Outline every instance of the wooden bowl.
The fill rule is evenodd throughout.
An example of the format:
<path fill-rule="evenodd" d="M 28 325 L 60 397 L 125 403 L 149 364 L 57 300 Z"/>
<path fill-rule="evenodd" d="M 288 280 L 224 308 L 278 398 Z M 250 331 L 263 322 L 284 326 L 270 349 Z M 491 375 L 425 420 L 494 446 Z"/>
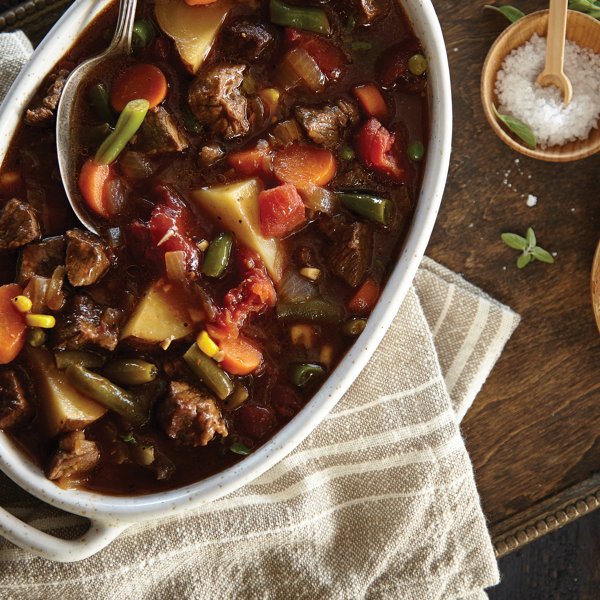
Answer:
<path fill-rule="evenodd" d="M 597 326 L 600 333 L 600 240 L 597 246 L 592 268 L 591 281 L 591 285 L 592 303 Z"/>
<path fill-rule="evenodd" d="M 507 28 L 497 39 L 490 49 L 483 66 L 481 81 L 481 98 L 485 115 L 491 127 L 501 140 L 513 149 L 529 157 L 551 162 L 566 162 L 579 160 L 600 151 L 600 128 L 593 129 L 586 140 L 572 142 L 559 146 L 554 146 L 544 149 L 532 149 L 513 137 L 498 121 L 494 114 L 493 104 L 498 105 L 495 88 L 497 74 L 506 55 L 529 40 L 535 32 L 544 38 L 547 34 L 548 18 L 548 10 L 533 13 L 520 19 Z M 566 35 L 567 39 L 600 54 L 600 22 L 589 16 L 579 12 L 568 11 L 567 31 Z"/>

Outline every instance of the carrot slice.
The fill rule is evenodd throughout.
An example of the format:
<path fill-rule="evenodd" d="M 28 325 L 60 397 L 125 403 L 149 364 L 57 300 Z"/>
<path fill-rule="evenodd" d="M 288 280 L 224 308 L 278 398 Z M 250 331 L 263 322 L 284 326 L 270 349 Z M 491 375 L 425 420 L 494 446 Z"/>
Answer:
<path fill-rule="evenodd" d="M 22 349 L 24 345 L 27 326 L 25 322 L 25 316 L 16 309 L 12 300 L 16 296 L 22 294 L 22 288 L 16 284 L 9 284 L 0 287 L 0 364 L 7 364 L 14 360 Z"/>
<path fill-rule="evenodd" d="M 106 185 L 113 177 L 113 173 L 110 165 L 99 165 L 92 159 L 88 159 L 84 164 L 81 170 L 79 180 L 79 188 L 84 199 L 91 211 L 95 214 L 108 219 L 110 215 L 108 208 L 104 191 Z"/>
<path fill-rule="evenodd" d="M 277 178 L 284 183 L 291 183 L 299 189 L 303 189 L 309 184 L 320 186 L 325 186 L 334 178 L 337 168 L 337 164 L 333 153 L 329 150 L 303 144 L 293 144 L 276 153 L 274 161 L 274 171 Z"/>
<path fill-rule="evenodd" d="M 376 304 L 380 294 L 379 284 L 373 278 L 367 278 L 348 303 L 348 310 L 353 313 L 359 315 L 364 316 L 368 315 L 372 311 Z"/>
<path fill-rule="evenodd" d="M 263 175 L 268 177 L 272 172 L 272 163 L 269 144 L 264 140 L 260 140 L 255 147 L 232 153 L 228 156 L 227 160 L 228 164 L 236 170 L 236 172 L 243 176 L 248 176 Z"/>
<path fill-rule="evenodd" d="M 120 73 L 115 79 L 111 88 L 110 97 L 112 106 L 117 112 L 121 112 L 130 101 L 138 99 L 146 99 L 149 103 L 151 108 L 155 107 L 164 101 L 168 90 L 168 84 L 165 76 L 159 68 L 150 64 L 141 63 L 131 66 Z"/>
<path fill-rule="evenodd" d="M 378 87 L 373 84 L 367 84 L 363 85 L 357 86 L 353 89 L 353 92 L 365 113 L 370 117 L 374 117 L 378 119 L 385 119 L 388 114 L 388 107 L 382 94 Z"/>
<path fill-rule="evenodd" d="M 206 330 L 210 336 L 218 345 L 220 350 L 224 356 L 219 365 L 225 370 L 231 374 L 241 376 L 250 374 L 256 370 L 261 364 L 263 360 L 262 353 L 253 342 L 243 336 L 231 337 L 228 332 L 219 327 L 208 325 Z"/>

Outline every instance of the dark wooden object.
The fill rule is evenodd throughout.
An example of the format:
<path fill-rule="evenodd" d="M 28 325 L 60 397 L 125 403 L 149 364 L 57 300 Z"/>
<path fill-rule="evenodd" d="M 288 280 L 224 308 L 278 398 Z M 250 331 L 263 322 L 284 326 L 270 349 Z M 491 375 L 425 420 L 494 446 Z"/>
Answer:
<path fill-rule="evenodd" d="M 595 246 L 600 234 L 600 154 L 572 164 L 547 164 L 517 155 L 496 138 L 483 116 L 479 95 L 480 70 L 491 43 L 508 23 L 502 16 L 482 8 L 483 3 L 457 0 L 434 0 L 446 39 L 453 81 L 455 132 L 452 164 L 444 203 L 427 253 L 517 311 L 523 319 L 464 422 L 463 430 L 474 465 L 477 483 L 499 556 L 600 506 L 600 338 L 595 326 L 590 297 L 590 275 Z M 501 244 L 500 233 L 508 231 L 524 234 L 529 225 L 535 229 L 541 246 L 558 253 L 553 267 L 536 262 L 519 272 L 515 264 L 518 253 Z M 544 8 L 545 1 L 520 3 L 528 12 Z M 537 206 L 530 208 L 526 203 L 528 193 L 538 197 Z"/>
<path fill-rule="evenodd" d="M 600 235 L 600 154 L 574 164 L 546 164 L 517 155 L 496 138 L 484 118 L 479 97 L 480 70 L 489 47 L 508 22 L 498 14 L 483 10 L 483 1 L 433 0 L 444 30 L 454 85 L 454 147 L 450 174 L 442 210 L 427 253 L 514 309 L 524 318 L 464 422 L 463 430 L 473 462 L 483 505 L 500 556 L 600 506 L 600 340 L 594 323 L 589 290 L 589 279 L 595 245 Z M 528 226 L 535 228 L 540 245 L 558 254 L 555 266 L 533 263 L 521 272 L 515 267 L 517 253 L 500 243 L 500 234 L 506 230 L 524 234 Z M 0 12 L 0 30 L 22 27 L 36 42 L 71 0 L 29 0 L 26 5 L 42 4 L 41 19 L 34 14 L 3 22 Z M 529 12 L 546 7 L 544 0 L 531 0 L 520 4 Z M 529 193 L 538 197 L 538 205 L 531 208 L 525 203 Z"/>

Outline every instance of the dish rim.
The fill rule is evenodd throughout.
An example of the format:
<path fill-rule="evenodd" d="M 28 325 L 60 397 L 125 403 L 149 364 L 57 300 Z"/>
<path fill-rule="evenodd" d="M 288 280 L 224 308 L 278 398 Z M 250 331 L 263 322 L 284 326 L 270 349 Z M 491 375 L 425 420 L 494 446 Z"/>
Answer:
<path fill-rule="evenodd" d="M 423 256 L 439 210 L 449 166 L 452 128 L 452 106 L 449 69 L 441 27 L 430 0 L 405 0 L 400 2 L 417 36 L 421 39 L 429 60 L 430 131 L 425 170 L 418 202 L 402 251 L 364 331 L 320 389 L 296 417 L 255 452 L 238 463 L 210 477 L 176 489 L 144 495 L 114 496 L 81 489 L 63 490 L 46 478 L 41 468 L 28 458 L 5 433 L 0 434 L 0 469 L 20 487 L 45 502 L 74 514 L 103 521 L 130 523 L 158 517 L 180 510 L 199 506 L 232 492 L 256 478 L 280 461 L 304 440 L 323 420 L 358 376 L 383 338 L 407 293 Z M 83 30 L 112 0 L 76 0 L 43 40 L 9 91 L 0 109 L 0 165 L 4 158 L 22 114 L 42 80 L 69 49 Z"/>

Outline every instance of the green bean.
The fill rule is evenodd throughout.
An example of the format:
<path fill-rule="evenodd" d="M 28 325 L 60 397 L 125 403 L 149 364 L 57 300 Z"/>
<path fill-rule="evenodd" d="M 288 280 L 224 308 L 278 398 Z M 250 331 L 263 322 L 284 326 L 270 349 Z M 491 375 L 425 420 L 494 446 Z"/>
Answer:
<path fill-rule="evenodd" d="M 42 346 L 46 342 L 47 338 L 46 332 L 42 329 L 38 328 L 30 328 L 27 333 L 26 340 L 29 345 L 36 348 Z"/>
<path fill-rule="evenodd" d="M 229 233 L 220 233 L 210 244 L 205 256 L 202 269 L 202 273 L 207 276 L 215 278 L 221 277 L 225 271 L 229 262 L 231 252 L 233 243 L 233 236 Z"/>
<path fill-rule="evenodd" d="M 99 119 L 109 124 L 114 123 L 114 114 L 111 107 L 110 102 L 108 89 L 104 83 L 96 83 L 88 90 L 88 97 L 92 107 Z"/>
<path fill-rule="evenodd" d="M 356 156 L 356 154 L 353 148 L 349 146 L 345 146 L 341 149 L 340 154 L 341 158 L 346 161 L 350 161 L 354 159 Z"/>
<path fill-rule="evenodd" d="M 218 363 L 203 353 L 195 342 L 184 355 L 184 359 L 190 368 L 198 378 L 210 389 L 215 393 L 220 400 L 224 400 L 234 391 L 234 386 L 230 377 L 219 367 Z"/>
<path fill-rule="evenodd" d="M 344 318 L 344 310 L 340 305 L 334 304 L 324 300 L 308 300 L 301 302 L 293 303 L 291 302 L 287 303 L 283 302 L 278 304 L 276 310 L 277 318 L 283 320 L 294 319 L 330 323 L 338 323 Z"/>
<path fill-rule="evenodd" d="M 270 0 L 270 21 L 278 25 L 299 29 L 327 35 L 332 33 L 331 25 L 326 13 L 323 9 L 314 7 L 298 7 L 288 5 L 280 0 Z"/>
<path fill-rule="evenodd" d="M 149 21 L 145 19 L 136 20 L 133 27 L 132 36 L 132 45 L 136 48 L 144 48 L 151 44 L 155 37 L 155 30 L 153 24 Z"/>
<path fill-rule="evenodd" d="M 149 108 L 149 104 L 147 100 L 143 99 L 131 100 L 125 107 L 120 115 L 114 130 L 103 142 L 97 152 L 95 158 L 96 163 L 102 165 L 110 164 L 116 160 L 129 141 L 131 140 L 142 124 Z"/>
<path fill-rule="evenodd" d="M 151 382 L 155 380 L 159 371 L 155 364 L 139 359 L 116 359 L 109 362 L 103 370 L 103 374 L 110 380 L 120 385 L 127 386 L 135 386 Z"/>
<path fill-rule="evenodd" d="M 251 454 L 252 450 L 244 444 L 240 442 L 235 442 L 228 448 L 232 453 L 237 454 L 243 456 L 247 456 Z"/>
<path fill-rule="evenodd" d="M 428 62 L 425 56 L 421 54 L 415 54 L 409 58 L 408 63 L 408 68 L 411 74 L 416 76 L 420 76 L 424 74 L 427 70 L 428 66 Z"/>
<path fill-rule="evenodd" d="M 303 388 L 325 376 L 326 372 L 325 368 L 321 365 L 316 363 L 300 363 L 291 365 L 289 373 L 290 379 L 295 386 Z"/>
<path fill-rule="evenodd" d="M 72 364 L 67 368 L 66 373 L 69 382 L 82 393 L 98 402 L 110 410 L 118 414 L 136 426 L 140 426 L 147 422 L 149 418 L 147 407 L 135 401 L 133 396 L 104 377 L 90 371 L 80 365 Z"/>
<path fill-rule="evenodd" d="M 392 216 L 392 204 L 390 200 L 381 198 L 367 194 L 344 192 L 338 192 L 337 195 L 343 207 L 352 212 L 367 219 L 379 224 L 386 225 L 390 223 Z"/>
<path fill-rule="evenodd" d="M 423 143 L 419 141 L 412 141 L 408 146 L 407 150 L 409 158 L 413 161 L 417 162 L 422 160 L 425 152 L 425 149 Z"/>
<path fill-rule="evenodd" d="M 352 319 L 343 324 L 342 330 L 344 334 L 350 337 L 356 337 L 360 335 L 364 330 L 366 326 L 367 320 L 358 318 L 356 319 Z"/>
<path fill-rule="evenodd" d="M 246 401 L 249 397 L 249 391 L 245 386 L 241 385 L 237 385 L 231 395 L 227 399 L 222 402 L 222 405 L 225 410 L 231 411 L 237 408 Z"/>
<path fill-rule="evenodd" d="M 55 352 L 55 360 L 57 368 L 61 370 L 65 370 L 72 365 L 80 365 L 88 369 L 97 369 L 103 367 L 106 362 L 106 360 L 104 356 L 91 352 L 79 350 L 66 350 L 66 351 Z"/>

